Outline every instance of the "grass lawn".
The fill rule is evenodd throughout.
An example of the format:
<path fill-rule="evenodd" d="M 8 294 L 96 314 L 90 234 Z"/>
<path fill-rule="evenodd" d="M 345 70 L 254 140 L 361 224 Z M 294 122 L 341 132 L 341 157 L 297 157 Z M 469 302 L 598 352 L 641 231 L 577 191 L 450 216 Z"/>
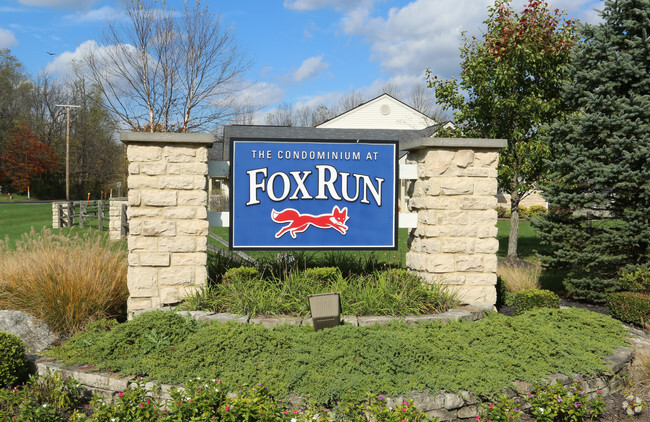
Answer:
<path fill-rule="evenodd" d="M 52 228 L 52 207 L 50 203 L 36 203 L 24 204 L 0 203 L 0 240 L 9 239 L 10 247 L 14 248 L 21 236 L 30 232 L 32 228 L 36 231 L 40 231 L 44 228 Z M 88 219 L 84 228 L 74 227 L 71 229 L 59 229 L 63 233 L 74 234 L 97 228 L 97 220 Z M 104 230 L 105 238 L 108 239 L 108 221 L 104 221 Z"/>
<path fill-rule="evenodd" d="M 51 204 L 47 203 L 19 204 L 6 204 L 0 204 L 0 238 L 8 237 L 12 245 L 25 233 L 29 233 L 32 227 L 37 231 L 41 231 L 43 227 L 52 228 L 52 217 Z"/>

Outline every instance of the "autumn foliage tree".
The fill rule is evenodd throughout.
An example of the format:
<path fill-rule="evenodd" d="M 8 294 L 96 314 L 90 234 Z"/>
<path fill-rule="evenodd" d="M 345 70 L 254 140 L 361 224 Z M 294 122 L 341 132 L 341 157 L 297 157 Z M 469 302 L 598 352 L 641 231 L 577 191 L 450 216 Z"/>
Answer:
<path fill-rule="evenodd" d="M 522 12 L 518 13 L 511 7 L 510 0 L 497 0 L 494 5 L 488 8 L 489 16 L 485 22 L 487 29 L 483 37 L 465 37 L 460 50 L 462 62 L 460 79 L 440 80 L 427 69 L 427 79 L 429 86 L 435 89 L 438 103 L 446 109 L 454 109 L 456 123 L 462 136 L 504 138 L 509 142 L 507 148 L 501 151 L 498 172 L 500 189 L 511 194 L 511 220 L 508 255 L 517 256 L 518 208 L 521 200 L 545 174 L 544 159 L 549 157 L 550 149 L 543 135 L 543 127 L 568 111 L 561 95 L 563 78 L 562 69 L 570 60 L 570 53 L 577 41 L 575 23 L 572 19 L 566 19 L 560 9 L 551 10 L 545 0 L 528 0 Z"/>
<path fill-rule="evenodd" d="M 31 183 L 31 180 L 40 176 L 46 172 L 55 170 L 58 165 L 55 155 L 52 148 L 39 141 L 29 127 L 23 124 L 18 124 L 8 132 L 8 138 L 3 152 L 0 156 L 0 179 L 8 180 L 14 191 L 19 192 L 26 192 Z"/>

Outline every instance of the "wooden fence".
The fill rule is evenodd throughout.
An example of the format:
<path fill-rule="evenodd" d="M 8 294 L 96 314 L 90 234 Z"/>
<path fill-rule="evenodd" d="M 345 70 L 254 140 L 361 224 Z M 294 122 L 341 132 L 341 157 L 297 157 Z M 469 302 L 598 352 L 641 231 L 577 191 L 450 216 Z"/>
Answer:
<path fill-rule="evenodd" d="M 97 229 L 104 230 L 105 225 L 108 230 L 109 215 L 107 215 L 109 208 L 107 201 L 97 200 L 91 201 L 73 201 L 56 203 L 58 218 L 58 227 L 71 227 L 75 226 L 82 227 L 88 223 L 88 220 L 97 220 Z"/>

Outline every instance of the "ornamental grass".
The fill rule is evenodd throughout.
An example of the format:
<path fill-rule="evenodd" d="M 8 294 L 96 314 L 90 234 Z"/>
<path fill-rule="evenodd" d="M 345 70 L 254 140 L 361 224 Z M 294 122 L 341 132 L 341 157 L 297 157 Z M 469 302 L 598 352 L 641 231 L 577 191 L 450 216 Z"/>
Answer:
<path fill-rule="evenodd" d="M 45 322 L 53 330 L 61 335 L 67 336 L 82 330 L 89 322 L 125 313 L 128 294 L 126 281 L 127 265 L 126 252 L 116 244 L 108 242 L 102 234 L 95 231 L 88 231 L 68 236 L 45 229 L 38 233 L 33 230 L 17 241 L 15 249 L 10 248 L 8 239 L 0 242 L 0 309 L 18 310 L 28 313 Z"/>
<path fill-rule="evenodd" d="M 497 275 L 504 281 L 507 292 L 512 293 L 516 293 L 525 290 L 536 289 L 540 289 L 540 284 L 539 280 L 541 272 L 541 267 L 520 261 L 499 260 L 497 270 Z"/>

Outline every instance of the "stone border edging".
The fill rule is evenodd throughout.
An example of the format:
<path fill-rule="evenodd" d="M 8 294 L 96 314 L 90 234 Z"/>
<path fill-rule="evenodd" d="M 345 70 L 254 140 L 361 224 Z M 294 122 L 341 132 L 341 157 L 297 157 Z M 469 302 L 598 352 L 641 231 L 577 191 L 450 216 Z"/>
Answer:
<path fill-rule="evenodd" d="M 485 313 L 492 310 L 492 306 L 486 304 L 485 306 L 467 305 L 452 309 L 440 314 L 412 315 L 408 316 L 362 316 L 342 315 L 341 320 L 345 323 L 356 326 L 367 326 L 377 324 L 385 325 L 395 322 L 403 322 L 409 325 L 416 325 L 421 322 L 459 320 L 477 321 L 484 317 Z M 297 326 L 304 325 L 314 326 L 311 317 L 304 318 L 284 315 L 274 316 L 255 316 L 251 318 L 245 315 L 230 313 L 217 313 L 202 311 L 177 311 L 172 308 L 166 307 L 161 309 L 150 309 L 134 312 L 130 315 L 135 317 L 143 313 L 158 310 L 173 311 L 196 320 L 208 323 L 215 322 L 223 323 L 227 322 L 250 323 L 258 323 L 268 328 L 274 327 L 283 324 L 288 324 Z"/>
<path fill-rule="evenodd" d="M 433 394 L 427 390 L 422 392 L 413 392 L 409 395 L 392 398 L 387 398 L 387 405 L 394 406 L 407 399 L 412 399 L 415 406 L 431 416 L 438 417 L 441 422 L 450 421 L 472 421 L 479 415 L 481 399 L 468 391 L 461 390 L 456 393 L 441 392 Z M 35 357 L 35 364 L 38 375 L 43 376 L 53 372 L 60 372 L 63 376 L 76 379 L 84 388 L 111 400 L 120 392 L 127 389 L 134 376 L 123 377 L 116 373 L 96 372 L 94 365 L 81 365 L 65 366 L 48 358 Z M 573 378 L 560 374 L 553 374 L 541 380 L 552 383 L 559 382 L 565 385 L 569 384 L 576 378 L 583 378 L 586 394 L 595 395 L 599 389 L 604 397 L 624 388 L 627 371 L 634 357 L 634 349 L 630 347 L 617 347 L 612 354 L 604 358 L 607 368 L 611 373 L 600 374 L 590 377 L 584 377 L 579 374 L 573 374 Z M 445 321 L 462 319 L 474 321 L 482 319 L 487 309 L 474 306 L 463 306 L 441 314 L 400 317 L 369 316 L 365 317 L 342 316 L 345 322 L 360 326 L 376 324 L 386 324 L 396 321 L 401 321 L 411 325 L 426 321 L 440 320 Z M 285 316 L 248 318 L 244 315 L 195 311 L 179 311 L 198 321 L 226 323 L 230 321 L 244 323 L 259 323 L 268 328 L 286 323 L 296 325 L 307 324 L 311 325 L 311 318 L 302 318 Z M 533 384 L 523 381 L 514 381 L 513 386 L 505 390 L 510 397 L 523 397 L 533 390 Z M 160 384 L 162 399 L 170 400 L 169 389 L 181 387 L 177 385 Z M 293 396 L 288 400 L 292 406 L 300 406 L 302 399 L 298 396 Z M 157 383 L 149 382 L 145 386 L 152 391 Z"/>

